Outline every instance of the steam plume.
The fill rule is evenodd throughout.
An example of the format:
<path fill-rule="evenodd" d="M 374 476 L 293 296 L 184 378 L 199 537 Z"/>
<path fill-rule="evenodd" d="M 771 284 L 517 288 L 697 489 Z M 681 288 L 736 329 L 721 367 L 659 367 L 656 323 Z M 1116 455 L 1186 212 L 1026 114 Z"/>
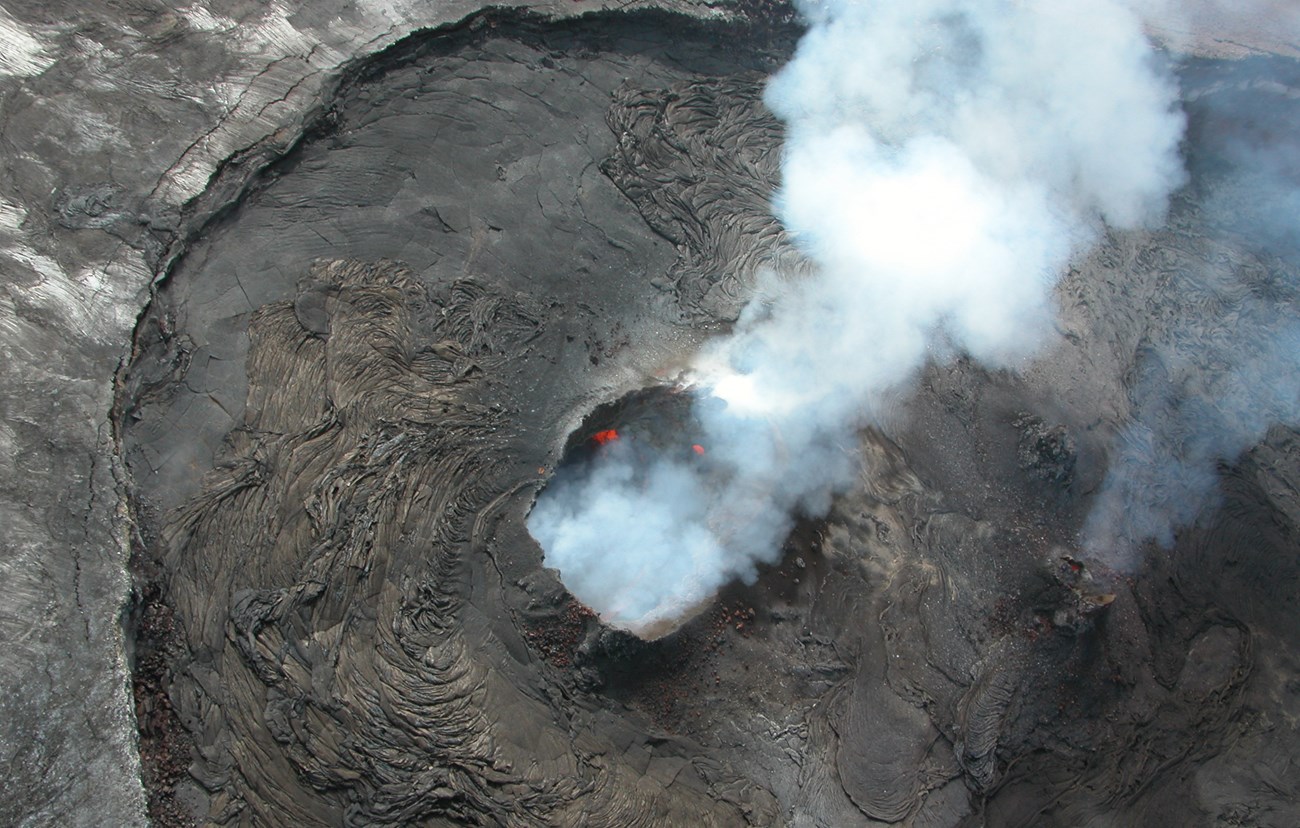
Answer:
<path fill-rule="evenodd" d="M 573 592 L 615 624 L 640 632 L 706 599 L 729 579 L 753 577 L 757 562 L 776 560 L 794 514 L 824 512 L 832 494 L 852 480 L 854 431 L 872 419 L 927 358 L 964 351 L 992 365 L 1011 366 L 1031 353 L 1051 324 L 1050 289 L 1069 259 L 1090 245 L 1103 221 L 1123 229 L 1162 219 L 1168 192 L 1183 181 L 1176 150 L 1183 126 L 1173 85 L 1157 68 L 1136 16 L 1110 0 L 1065 0 L 1049 3 L 929 0 L 889 3 L 834 0 L 799 5 L 811 25 L 792 60 L 769 84 L 765 102 L 788 126 L 777 215 L 817 268 L 814 277 L 794 280 L 769 279 L 730 334 L 701 353 L 692 377 L 700 396 L 696 412 L 710 453 L 707 471 L 662 456 L 648 473 L 628 469 L 629 452 L 606 452 L 584 479 L 542 493 L 528 526 Z"/>

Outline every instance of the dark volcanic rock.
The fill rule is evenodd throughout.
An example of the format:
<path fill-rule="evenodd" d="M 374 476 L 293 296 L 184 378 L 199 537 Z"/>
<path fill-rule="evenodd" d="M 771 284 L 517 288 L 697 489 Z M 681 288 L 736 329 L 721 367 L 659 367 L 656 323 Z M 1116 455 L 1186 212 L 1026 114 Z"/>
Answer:
<path fill-rule="evenodd" d="M 121 467 L 112 420 L 114 379 L 151 284 L 192 231 L 237 196 L 249 174 L 295 141 L 341 70 L 419 29 L 451 25 L 478 7 L 475 3 L 318 2 L 309 8 L 248 3 L 39 3 L 11 0 L 0 15 L 0 149 L 6 161 L 0 180 L 0 252 L 3 364 L 0 398 L 0 519 L 7 531 L 2 556 L 8 598 L 0 611 L 1 753 L 6 771 L 0 795 L 0 822 L 23 825 L 138 825 L 145 820 L 130 689 L 131 640 L 122 630 L 132 589 L 127 567 L 134 531 L 126 506 L 127 477 Z M 532 5 L 541 14 L 580 15 L 594 4 L 557 0 Z"/>
<path fill-rule="evenodd" d="M 569 607 L 514 587 L 539 567 L 535 546 L 497 541 L 503 522 L 518 524 L 561 424 L 596 390 L 651 376 L 699 338 L 651 281 L 686 255 L 645 230 L 643 219 L 598 166 L 617 149 L 609 127 L 611 98 L 633 75 L 667 100 L 685 85 L 727 98 L 718 75 L 763 57 L 717 49 L 722 28 L 696 27 L 689 39 L 668 38 L 665 19 L 627 17 L 574 26 L 489 18 L 461 33 L 412 42 L 342 89 L 327 130 L 265 172 L 252 195 L 204 233 L 156 297 L 127 378 L 125 442 L 142 501 L 157 509 L 160 554 L 189 654 L 173 663 L 172 700 L 201 757 L 179 795 L 215 822 L 398 823 L 438 817 L 460 821 L 627 824 L 650 812 L 671 823 L 768 824 L 778 818 L 772 796 L 732 768 L 722 753 L 664 735 L 635 714 L 613 730 L 565 698 L 600 677 L 570 673 L 590 614 L 568 618 Z"/>
<path fill-rule="evenodd" d="M 1113 437 L 1134 410 L 1176 424 L 1178 400 L 1144 393 L 1156 372 L 1206 373 L 1249 297 L 1285 302 L 1296 264 L 1285 237 L 1251 251 L 1200 207 L 1249 204 L 1219 177 L 1237 122 L 1191 106 L 1190 183 L 1165 229 L 1111 236 L 1059 284 L 1060 339 L 1016 376 L 958 361 L 929 366 L 893 420 L 863 434 L 861 477 L 823 519 L 800 522 L 781 560 L 664 639 L 647 643 L 606 628 L 547 571 L 522 519 L 575 428 L 592 409 L 673 375 L 704 335 L 727 328 L 764 267 L 803 268 L 768 211 L 782 133 L 757 100 L 763 77 L 793 45 L 787 7 L 743 4 L 769 16 L 752 28 L 653 14 L 611 14 L 563 24 L 507 14 L 481 14 L 358 61 L 413 30 L 471 10 L 325 2 L 293 12 L 220 3 L 177 10 L 101 6 L 0 16 L 12 52 L 2 58 L 0 140 L 13 163 L 0 183 L 0 240 L 6 265 L 4 493 L 10 602 L 4 610 L 3 814 L 11 824 L 140 824 L 145 816 L 133 746 L 135 727 L 159 824 L 574 824 L 863 825 L 1296 824 L 1296 680 L 1300 449 L 1284 427 L 1218 471 L 1220 503 L 1125 577 L 1080 558 L 1076 534 L 1114 457 Z M 1262 95 L 1294 99 L 1291 67 L 1189 61 L 1182 69 L 1188 102 Z M 116 389 L 109 382 L 153 276 L 160 276 Z M 128 548 L 137 556 L 133 642 L 122 638 Z M 133 643 L 135 717 L 125 694 Z"/>
<path fill-rule="evenodd" d="M 1294 528 L 1249 541 L 1293 507 L 1282 455 L 1268 454 L 1269 483 L 1245 470 L 1220 516 L 1127 580 L 1079 557 L 1075 538 L 1106 468 L 1110 434 L 1127 412 L 1144 347 L 1188 314 L 1168 287 L 1215 271 L 1177 265 L 1192 258 L 1255 267 L 1256 254 L 1213 239 L 1191 210 L 1158 232 L 1111 237 L 1061 283 L 1063 335 L 1052 355 L 1017 376 L 988 372 L 964 360 L 931 366 L 889 430 L 864 433 L 860 484 L 790 538 L 786 558 L 665 638 L 646 643 L 609 629 L 565 593 L 522 525 L 532 494 L 577 439 L 587 413 L 674 373 L 706 330 L 726 328 L 764 267 L 803 268 L 766 209 L 781 133 L 757 103 L 759 76 L 789 42 L 737 41 L 737 30 L 646 16 L 552 25 L 504 17 L 406 43 L 343 84 L 316 133 L 270 167 L 184 251 L 144 319 L 123 391 L 124 445 L 185 646 L 172 661 L 168 699 L 198 758 L 174 794 L 213 822 L 394 823 L 428 820 L 624 824 L 639 818 L 724 824 L 1069 824 L 1161 814 L 1186 822 L 1285 807 L 1244 775 L 1210 783 L 1207 768 L 1237 762 L 1242 739 L 1280 756 L 1292 743 L 1251 712 L 1280 709 L 1274 679 L 1254 679 L 1260 658 L 1286 675 L 1285 600 L 1296 562 L 1273 550 Z M 1272 567 L 1279 604 L 1239 604 L 1260 586 L 1226 575 Z M 1175 347 L 1195 348 L 1197 328 L 1179 324 Z"/>
<path fill-rule="evenodd" d="M 289 301 L 265 304 L 250 320 L 249 405 L 221 465 L 205 479 L 203 490 L 169 519 L 164 544 L 171 585 L 191 656 L 176 660 L 171 695 L 183 722 L 205 722 L 192 733 L 201 759 L 191 773 L 211 794 L 201 816 L 219 822 L 402 824 L 439 817 L 459 822 L 541 821 L 622 825 L 649 811 L 675 823 L 725 824 L 771 818 L 769 802 L 743 794 L 718 798 L 715 786 L 742 783 L 673 744 L 653 751 L 658 762 L 677 761 L 672 775 L 645 774 L 618 757 L 631 746 L 613 743 L 580 712 L 542 694 L 528 664 L 506 661 L 496 629 L 505 622 L 496 596 L 473 594 L 473 582 L 501 589 L 486 566 L 488 534 L 520 472 L 502 461 L 510 444 L 509 414 L 492 401 L 491 378 L 522 360 L 541 329 L 540 314 L 528 302 L 470 282 L 454 281 L 431 293 L 411 272 L 397 266 L 333 262 L 315 267 L 311 281 L 330 286 L 328 339 L 302 328 Z"/>

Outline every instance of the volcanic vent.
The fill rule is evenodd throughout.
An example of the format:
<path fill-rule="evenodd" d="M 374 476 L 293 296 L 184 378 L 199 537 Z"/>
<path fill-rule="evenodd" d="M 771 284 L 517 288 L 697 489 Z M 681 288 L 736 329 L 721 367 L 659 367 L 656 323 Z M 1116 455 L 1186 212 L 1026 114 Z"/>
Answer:
<path fill-rule="evenodd" d="M 724 482 L 729 470 L 711 460 L 694 408 L 699 402 L 696 390 L 680 386 L 651 386 L 595 408 L 569 437 L 562 459 L 527 520 L 530 530 L 545 550 L 545 565 L 554 567 L 577 598 L 596 611 L 605 622 L 650 640 L 674 631 L 705 607 L 718 587 L 719 539 L 726 537 L 728 516 L 712 496 Z M 684 531 L 681 523 L 696 524 Z"/>

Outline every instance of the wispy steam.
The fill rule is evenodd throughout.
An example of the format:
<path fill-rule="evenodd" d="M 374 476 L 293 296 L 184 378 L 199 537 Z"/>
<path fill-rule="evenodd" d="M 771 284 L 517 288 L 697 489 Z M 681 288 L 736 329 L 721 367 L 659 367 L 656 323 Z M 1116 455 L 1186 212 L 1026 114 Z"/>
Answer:
<path fill-rule="evenodd" d="M 1293 286 L 1286 304 L 1278 304 L 1276 292 L 1258 292 L 1230 270 L 1221 271 L 1213 315 L 1191 314 L 1176 321 L 1166 334 L 1139 355 L 1137 378 L 1129 393 L 1135 407 L 1113 450 L 1107 477 L 1083 531 L 1088 556 L 1125 571 L 1139 562 L 1138 549 L 1147 539 L 1169 546 L 1175 530 L 1194 521 L 1218 496 L 1217 463 L 1234 459 L 1261 440 L 1273 423 L 1300 423 L 1300 322 Z M 1173 287 L 1204 298 L 1208 281 L 1205 273 L 1190 275 Z M 1208 306 L 1198 301 L 1195 307 L 1202 311 Z"/>
<path fill-rule="evenodd" d="M 1292 99 L 1300 81 L 1300 66 L 1288 61 L 1238 62 L 1205 90 L 1194 90 L 1188 105 L 1200 136 L 1193 163 L 1199 231 L 1217 235 L 1221 246 L 1213 257 L 1190 257 L 1166 277 L 1171 280 L 1153 314 L 1162 320 L 1148 332 L 1129 390 L 1132 412 L 1112 451 L 1107 478 L 1083 531 L 1087 553 L 1123 570 L 1140 563 L 1139 549 L 1146 540 L 1171 545 L 1176 530 L 1210 513 L 1219 496 L 1218 463 L 1232 462 L 1262 439 L 1273 424 L 1300 425 L 1300 179 L 1300 108 Z M 1300 10 L 1260 1 L 1240 5 L 1241 14 L 1278 12 L 1270 18 L 1273 35 L 1294 42 L 1300 35 Z M 1184 14 L 1222 13 L 1216 2 L 1180 10 Z"/>
<path fill-rule="evenodd" d="M 660 459 L 650 474 L 627 470 L 621 452 L 604 453 L 587 480 L 546 489 L 528 524 L 571 590 L 613 623 L 641 632 L 701 601 L 730 579 L 751 577 L 757 562 L 775 560 L 796 512 L 820 513 L 854 472 L 854 431 L 878 415 L 887 398 L 911 379 L 925 359 L 963 351 L 994 365 L 1010 365 L 1030 354 L 1051 325 L 1051 288 L 1067 262 L 1092 242 L 1102 221 L 1121 228 L 1160 220 L 1168 192 L 1183 181 L 1176 149 L 1183 125 L 1173 85 L 1157 66 L 1135 15 L 1110 0 L 1062 0 L 1050 3 L 929 0 L 890 3 L 836 0 L 799 5 L 811 25 L 790 64 L 771 80 L 765 102 L 788 124 L 782 187 L 776 198 L 777 215 L 817 268 L 812 278 L 770 279 L 729 336 L 704 349 L 691 376 L 701 395 L 696 411 L 710 456 L 707 466 Z"/>

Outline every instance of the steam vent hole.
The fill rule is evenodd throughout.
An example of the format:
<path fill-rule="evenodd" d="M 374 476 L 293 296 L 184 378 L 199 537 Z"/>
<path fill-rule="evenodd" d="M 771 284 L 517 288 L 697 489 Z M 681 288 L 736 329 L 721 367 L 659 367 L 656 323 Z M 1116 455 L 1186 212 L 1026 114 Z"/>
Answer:
<path fill-rule="evenodd" d="M 529 516 L 528 528 L 543 549 L 545 565 L 557 570 L 567 589 L 610 625 L 649 640 L 674 632 L 707 605 L 713 591 L 700 581 L 700 568 L 708 566 L 708 540 L 688 525 L 702 517 L 700 500 L 713 470 L 693 408 L 693 392 L 676 386 L 651 386 L 596 407 L 568 437 L 560 462 Z"/>
<path fill-rule="evenodd" d="M 730 468 L 710 451 L 705 431 L 697 417 L 697 391 L 677 386 L 653 386 L 632 392 L 615 401 L 597 406 L 568 437 L 561 460 L 528 517 L 528 529 L 543 549 L 544 565 L 557 571 L 566 588 L 609 625 L 650 641 L 674 633 L 710 606 L 720 594 L 738 590 L 782 597 L 768 580 L 779 580 L 778 567 L 754 567 L 742 550 L 729 546 L 727 539 L 735 535 L 730 522 L 740 519 L 720 495 L 732 484 Z M 789 550 L 808 548 L 809 527 L 821 521 L 798 521 L 784 550 L 802 566 L 803 559 Z M 757 587 L 737 584 L 761 580 Z M 775 578 L 761 578 L 770 569 Z"/>

